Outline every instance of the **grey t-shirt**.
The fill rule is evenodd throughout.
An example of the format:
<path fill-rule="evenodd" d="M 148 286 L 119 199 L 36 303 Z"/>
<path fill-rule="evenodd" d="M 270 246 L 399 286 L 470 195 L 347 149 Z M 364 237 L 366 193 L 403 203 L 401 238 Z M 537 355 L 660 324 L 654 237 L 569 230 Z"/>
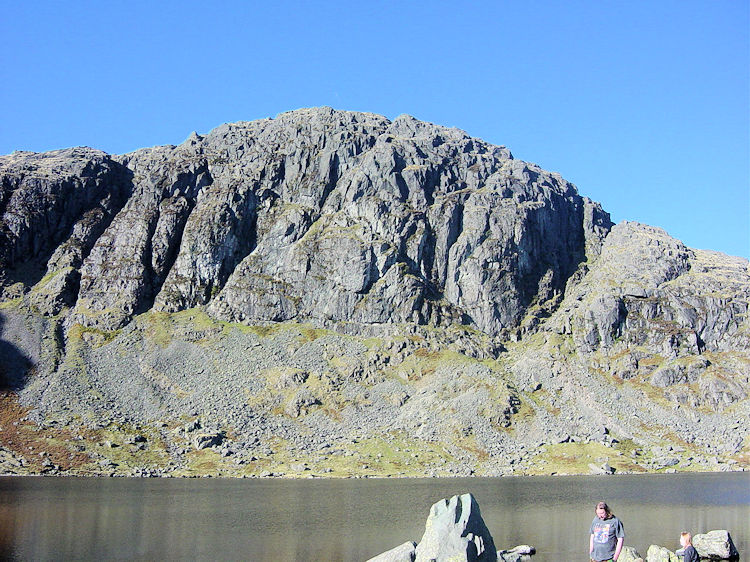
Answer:
<path fill-rule="evenodd" d="M 590 528 L 590 534 L 593 535 L 593 550 L 590 556 L 597 561 L 608 560 L 612 558 L 616 550 L 617 539 L 625 536 L 624 527 L 622 523 L 616 516 L 603 520 L 595 516 Z"/>

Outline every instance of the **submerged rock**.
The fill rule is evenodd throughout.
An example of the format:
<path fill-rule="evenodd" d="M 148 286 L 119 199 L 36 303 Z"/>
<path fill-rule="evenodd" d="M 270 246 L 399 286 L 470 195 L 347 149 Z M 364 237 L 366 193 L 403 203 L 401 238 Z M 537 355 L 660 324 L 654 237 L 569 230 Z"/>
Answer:
<path fill-rule="evenodd" d="M 499 550 L 497 553 L 497 558 L 498 562 L 527 562 L 531 560 L 531 555 L 535 554 L 536 550 L 533 546 L 527 545 L 520 545 L 511 549 L 503 550 Z"/>

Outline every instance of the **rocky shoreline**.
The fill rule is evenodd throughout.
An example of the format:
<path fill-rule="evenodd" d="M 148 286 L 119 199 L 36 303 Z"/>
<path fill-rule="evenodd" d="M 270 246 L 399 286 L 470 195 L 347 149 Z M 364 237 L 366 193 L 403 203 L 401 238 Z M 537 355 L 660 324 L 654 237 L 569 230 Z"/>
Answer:
<path fill-rule="evenodd" d="M 437 501 L 431 508 L 425 524 L 425 531 L 419 543 L 410 541 L 372 558 L 366 562 L 427 562 L 433 560 L 452 560 L 470 562 L 531 562 L 537 549 L 529 545 L 520 545 L 510 549 L 498 550 L 490 532 L 482 519 L 478 503 L 472 494 L 468 493 Z M 739 560 L 739 555 L 727 530 L 714 530 L 704 534 L 697 534 L 692 538 L 701 560 Z M 679 562 L 681 551 L 674 552 L 658 545 L 649 546 L 645 560 L 633 547 L 625 545 L 617 562 Z"/>

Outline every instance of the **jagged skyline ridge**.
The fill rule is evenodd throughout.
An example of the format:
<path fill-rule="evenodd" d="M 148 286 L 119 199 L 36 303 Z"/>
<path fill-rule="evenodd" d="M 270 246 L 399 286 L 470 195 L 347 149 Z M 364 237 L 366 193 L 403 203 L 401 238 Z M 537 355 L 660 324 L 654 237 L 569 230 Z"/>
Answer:
<path fill-rule="evenodd" d="M 748 7 L 743 4 L 664 3 L 658 6 L 560 5 L 550 1 L 532 6 L 479 2 L 457 12 L 451 4 L 355 6 L 249 6 L 230 2 L 217 9 L 189 1 L 179 6 L 105 6 L 99 10 L 18 4 L 7 7 L 1 37 L 8 55 L 2 68 L 13 87 L 0 92 L 0 101 L 7 109 L 0 132 L 0 154 L 22 149 L 39 151 L 85 145 L 120 154 L 140 147 L 181 142 L 193 129 L 204 134 L 221 123 L 270 117 L 289 109 L 322 105 L 380 113 L 391 119 L 404 112 L 426 121 L 457 126 L 493 143 L 507 145 L 518 157 L 559 173 L 609 210 L 615 221 L 632 220 L 660 226 L 690 246 L 750 257 L 748 153 Z M 81 80 L 80 60 L 96 67 L 100 80 Z M 363 49 L 362 37 L 379 37 L 377 49 Z"/>

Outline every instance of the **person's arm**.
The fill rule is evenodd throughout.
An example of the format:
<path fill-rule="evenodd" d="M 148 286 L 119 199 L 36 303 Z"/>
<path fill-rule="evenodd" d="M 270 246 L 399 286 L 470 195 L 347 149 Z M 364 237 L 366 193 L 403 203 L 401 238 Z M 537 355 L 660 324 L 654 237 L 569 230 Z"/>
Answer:
<path fill-rule="evenodd" d="M 615 561 L 619 560 L 618 559 L 624 543 L 624 537 L 619 537 L 617 540 L 616 550 L 614 554 L 613 559 Z"/>
<path fill-rule="evenodd" d="M 591 555 L 593 551 L 593 534 L 594 533 L 590 534 L 590 539 L 589 550 L 590 558 L 591 560 Z"/>

